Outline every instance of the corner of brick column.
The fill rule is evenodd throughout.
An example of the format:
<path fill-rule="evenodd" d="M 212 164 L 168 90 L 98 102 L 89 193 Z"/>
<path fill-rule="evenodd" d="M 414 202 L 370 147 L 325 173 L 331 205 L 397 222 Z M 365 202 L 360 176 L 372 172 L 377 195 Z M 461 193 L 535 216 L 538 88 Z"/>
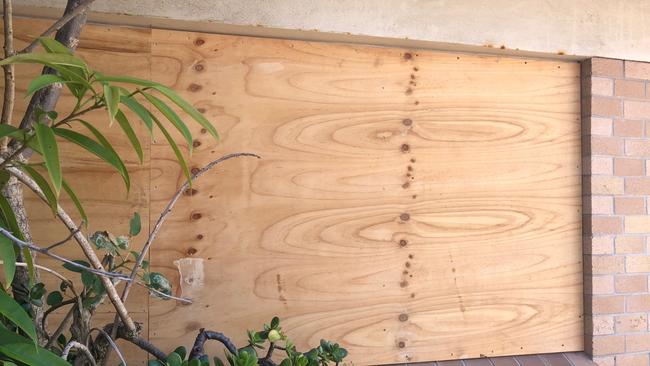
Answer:
<path fill-rule="evenodd" d="M 648 197 L 650 193 L 650 63 L 602 58 L 592 58 L 581 63 L 581 79 L 583 187 L 583 240 L 585 315 L 585 350 L 599 366 L 650 366 L 650 330 L 647 316 L 650 312 L 650 293 L 648 285 L 650 270 L 650 259 L 647 248 L 647 238 L 650 231 L 650 217 L 648 209 Z"/>

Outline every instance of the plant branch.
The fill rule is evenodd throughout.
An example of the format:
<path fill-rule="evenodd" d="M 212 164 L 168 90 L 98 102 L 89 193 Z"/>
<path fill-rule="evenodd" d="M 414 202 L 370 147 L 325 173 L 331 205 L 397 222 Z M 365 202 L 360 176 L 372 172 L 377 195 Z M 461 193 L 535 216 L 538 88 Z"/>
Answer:
<path fill-rule="evenodd" d="M 64 306 L 71 304 L 76 304 L 77 302 L 77 297 L 63 301 L 58 304 L 52 306 L 46 310 L 41 321 L 41 326 L 44 330 L 45 328 L 46 320 L 48 315 L 54 311 Z"/>
<path fill-rule="evenodd" d="M 222 343 L 231 354 L 235 355 L 238 353 L 237 348 L 228 337 L 221 333 L 212 331 L 206 331 L 205 329 L 201 328 L 196 338 L 188 359 L 190 360 L 194 359 L 198 359 L 204 355 L 204 345 L 207 340 L 216 340 Z"/>
<path fill-rule="evenodd" d="M 3 66 L 5 83 L 4 86 L 4 94 L 2 112 L 0 123 L 10 125 L 12 116 L 15 99 L 15 87 L 14 64 Z M 12 0 L 3 0 L 4 42 L 4 58 L 14 55 L 13 40 L 13 27 Z M 7 139 L 3 139 L 2 146 L 2 152 L 6 147 L 6 143 Z"/>
<path fill-rule="evenodd" d="M 145 351 L 164 363 L 167 359 L 167 355 L 153 344 L 142 338 L 131 333 L 126 333 L 123 326 L 115 326 L 115 323 L 110 323 L 104 326 L 104 330 L 106 335 L 115 333 L 117 335 L 112 338 L 115 339 L 122 339 L 131 343 L 137 346 L 141 349 Z M 107 353 L 103 358 L 105 361 L 108 357 Z M 96 341 L 100 338 L 98 337 Z"/>
<path fill-rule="evenodd" d="M 89 331 L 91 332 L 95 330 L 99 332 L 102 336 L 104 336 L 112 348 L 115 350 L 118 357 L 124 366 L 128 365 L 122 353 L 117 345 L 107 332 L 102 329 L 98 328 L 93 328 Z"/>
<path fill-rule="evenodd" d="M 56 247 L 65 243 L 71 240 L 74 236 L 74 235 L 78 233 L 81 229 L 80 230 L 81 225 L 74 230 L 75 231 L 71 231 L 69 235 L 65 238 L 61 240 L 46 247 L 47 250 L 51 250 Z"/>
<path fill-rule="evenodd" d="M 136 328 L 135 324 L 129 315 L 127 310 L 120 298 L 114 285 L 108 276 L 99 276 L 108 296 L 120 318 L 130 332 L 135 332 Z M 80 231 L 73 236 L 96 271 L 105 272 L 100 260 L 86 237 Z M 31 190 L 42 200 L 47 203 L 47 199 L 33 179 L 19 169 L 13 167 L 9 167 L 5 169 Z M 76 225 L 72 219 L 61 206 L 57 206 L 57 216 L 68 229 L 72 232 L 77 229 Z M 119 278 L 123 279 L 130 282 L 132 278 L 119 274 Z"/>
<path fill-rule="evenodd" d="M 84 345 L 83 344 L 76 341 L 70 341 L 65 347 L 61 355 L 61 359 L 67 360 L 69 353 L 72 349 L 77 349 L 83 352 L 90 362 L 92 366 L 96 366 L 96 362 L 89 349 Z"/>
<path fill-rule="evenodd" d="M 46 349 L 52 346 L 59 336 L 70 324 L 71 319 L 72 321 L 74 311 L 75 311 L 77 305 L 73 305 L 68 311 L 66 315 L 53 334 L 49 338 L 45 347 Z"/>
<path fill-rule="evenodd" d="M 0 227 L 0 234 L 12 240 L 15 244 L 22 248 L 26 247 L 31 250 L 48 256 L 58 260 L 76 268 L 90 272 L 103 278 L 114 278 L 127 281 L 131 280 L 129 277 L 123 274 L 115 272 L 109 272 L 97 269 L 80 264 L 57 254 L 50 252 L 47 248 L 43 248 L 34 244 L 23 241 L 4 228 Z"/>
<path fill-rule="evenodd" d="M 60 30 L 64 26 L 74 18 L 79 15 L 83 12 L 85 12 L 94 0 L 85 0 L 78 4 L 73 10 L 69 12 L 64 14 L 64 16 L 59 19 L 54 23 L 36 39 L 26 47 L 18 53 L 26 53 L 31 52 L 35 49 L 39 42 L 38 38 L 50 36 L 53 33 Z"/>

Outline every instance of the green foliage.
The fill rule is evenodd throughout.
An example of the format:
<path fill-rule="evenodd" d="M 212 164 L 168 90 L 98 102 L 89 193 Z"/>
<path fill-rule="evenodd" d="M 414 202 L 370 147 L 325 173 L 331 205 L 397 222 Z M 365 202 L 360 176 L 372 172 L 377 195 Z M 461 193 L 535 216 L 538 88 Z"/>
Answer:
<path fill-rule="evenodd" d="M 21 365 L 40 366 L 70 366 L 70 364 L 57 355 L 41 347 L 35 346 L 35 341 L 33 342 L 9 330 L 0 323 L 0 354 L 3 358 L 8 358 L 17 362 Z"/>
<path fill-rule="evenodd" d="M 36 344 L 37 340 L 36 331 L 31 319 L 22 307 L 17 303 L 4 291 L 0 289 L 0 314 L 9 320 L 14 325 L 20 329 Z"/>

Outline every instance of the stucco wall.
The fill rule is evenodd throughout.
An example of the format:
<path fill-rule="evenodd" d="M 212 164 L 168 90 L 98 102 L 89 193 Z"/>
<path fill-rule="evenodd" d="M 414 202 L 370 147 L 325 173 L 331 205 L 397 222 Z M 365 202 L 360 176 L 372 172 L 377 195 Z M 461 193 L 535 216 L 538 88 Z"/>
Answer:
<path fill-rule="evenodd" d="M 368 36 L 402 40 L 406 39 L 433 42 L 427 46 L 435 49 L 438 43 L 468 45 L 499 50 L 503 45 L 508 53 L 516 49 L 558 55 L 597 56 L 650 61 L 650 1 L 645 0 L 401 0 L 186 0 L 97 0 L 93 7 L 95 11 L 106 14 L 125 14 L 130 16 L 115 16 L 116 22 L 145 25 L 154 21 L 159 28 L 166 20 L 171 28 L 191 29 L 195 25 L 198 30 L 206 31 L 206 25 L 229 25 L 242 26 L 234 32 L 247 34 L 253 28 L 258 35 L 264 28 L 309 31 L 299 38 L 306 38 L 318 33 L 314 39 L 323 39 L 323 33 L 342 34 L 352 36 Z M 37 12 L 33 7 L 44 8 L 62 6 L 66 0 L 15 0 L 21 13 L 26 14 Z"/>

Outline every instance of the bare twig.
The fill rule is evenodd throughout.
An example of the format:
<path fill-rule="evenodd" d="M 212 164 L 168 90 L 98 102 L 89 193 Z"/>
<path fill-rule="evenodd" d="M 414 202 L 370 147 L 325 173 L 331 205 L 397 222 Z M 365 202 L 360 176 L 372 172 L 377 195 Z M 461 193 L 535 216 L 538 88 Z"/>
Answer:
<path fill-rule="evenodd" d="M 62 359 L 67 360 L 69 353 L 72 349 L 77 349 L 82 351 L 88 359 L 90 362 L 92 366 L 96 366 L 96 362 L 89 349 L 83 344 L 76 341 L 70 341 L 65 347 L 61 355 Z"/>
<path fill-rule="evenodd" d="M 196 338 L 188 359 L 190 360 L 194 359 L 198 359 L 204 355 L 204 345 L 207 340 L 216 340 L 222 343 L 231 354 L 235 355 L 238 353 L 237 348 L 228 337 L 221 333 L 212 331 L 206 331 L 205 329 L 201 328 Z"/>
<path fill-rule="evenodd" d="M 136 331 L 136 327 L 127 310 L 120 298 L 114 285 L 110 278 L 106 276 L 99 276 L 106 291 L 108 297 L 112 303 L 119 317 L 131 333 Z M 76 232 L 74 237 L 92 266 L 97 271 L 105 272 L 100 260 L 86 237 L 80 232 Z M 24 184 L 31 190 L 43 201 L 47 203 L 47 199 L 33 179 L 19 169 L 12 167 L 7 167 L 6 170 Z M 73 220 L 61 206 L 57 206 L 57 216 L 61 221 L 72 233 L 78 228 Z M 118 277 L 127 281 L 131 282 L 131 277 Z"/>
<path fill-rule="evenodd" d="M 159 296 L 169 299 L 176 300 L 186 305 L 192 304 L 193 300 L 189 298 L 185 297 L 178 297 L 171 295 L 167 294 L 152 288 L 141 282 L 136 280 L 133 280 L 139 285 L 145 288 L 149 291 L 154 293 Z"/>
<path fill-rule="evenodd" d="M 43 318 L 41 321 L 41 326 L 44 330 L 45 329 L 46 321 L 48 315 L 60 308 L 64 306 L 77 303 L 77 297 L 63 301 L 58 304 L 54 305 L 47 309 L 44 313 Z"/>
<path fill-rule="evenodd" d="M 85 12 L 90 5 L 94 0 L 86 0 L 79 3 L 76 8 L 63 16 L 54 23 L 36 39 L 26 47 L 18 53 L 26 53 L 31 52 L 35 49 L 39 42 L 38 38 L 42 37 L 46 37 L 59 30 L 74 18 L 83 12 Z"/>
<path fill-rule="evenodd" d="M 137 259 L 130 276 L 131 280 L 135 278 L 138 270 L 141 266 L 151 246 L 163 224 L 172 211 L 172 209 L 182 194 L 184 192 L 188 189 L 190 182 L 196 179 L 221 162 L 234 158 L 245 156 L 260 158 L 258 155 L 250 153 L 233 153 L 222 157 L 211 162 L 191 176 L 190 180 L 186 181 L 177 191 L 161 214 L 150 233 L 148 238 L 144 246 Z M 137 281 L 126 282 L 121 298 L 122 302 L 125 302 L 128 297 L 132 283 Z M 116 327 L 113 330 L 112 336 L 115 337 Z M 116 315 L 114 322 L 116 324 L 118 320 Z"/>
<path fill-rule="evenodd" d="M 69 235 L 65 238 L 61 240 L 46 247 L 47 250 L 51 250 L 56 247 L 65 243 L 71 240 L 74 236 L 76 234 L 81 230 L 81 223 L 75 230 L 71 231 Z"/>
<path fill-rule="evenodd" d="M 21 247 L 25 247 L 31 250 L 48 256 L 58 260 L 76 268 L 90 272 L 104 278 L 114 278 L 127 281 L 132 281 L 129 277 L 123 274 L 115 272 L 109 272 L 92 268 L 78 263 L 57 254 L 50 252 L 47 248 L 43 248 L 31 243 L 26 242 L 18 238 L 4 228 L 0 227 L 0 234 L 12 240 L 17 245 Z"/>
<path fill-rule="evenodd" d="M 111 333 L 111 334 L 115 333 L 117 335 L 112 338 L 115 339 L 119 338 L 125 340 L 137 346 L 141 349 L 145 351 L 158 359 L 164 363 L 167 358 L 167 354 L 166 354 L 151 343 L 144 339 L 138 336 L 133 335 L 133 333 L 126 333 L 124 328 L 122 325 L 116 326 L 115 323 L 110 323 L 104 326 L 104 330 L 107 334 Z M 108 357 L 107 353 L 103 358 L 105 361 Z M 99 340 L 99 336 L 95 341 Z"/>
<path fill-rule="evenodd" d="M 52 346 L 56 341 L 60 334 L 62 334 L 64 330 L 68 328 L 73 317 L 74 312 L 76 308 L 76 305 L 70 308 L 66 314 L 66 315 L 53 334 L 49 338 L 45 347 L 46 349 Z"/>
<path fill-rule="evenodd" d="M 115 350 L 118 357 L 124 366 L 128 365 L 122 353 L 117 345 L 107 332 L 102 329 L 98 328 L 93 328 L 89 331 L 91 332 L 95 330 L 99 332 L 102 336 L 104 336 L 112 348 Z"/>
<path fill-rule="evenodd" d="M 77 292 L 75 290 L 73 282 L 64 276 L 57 272 L 47 267 L 41 265 L 35 264 L 34 263 L 34 267 L 40 270 L 42 270 L 51 274 L 67 283 L 69 286 L 74 295 L 77 296 Z M 28 264 L 24 262 L 15 262 L 15 265 L 19 267 L 28 267 Z M 0 264 L 4 264 L 4 262 L 0 260 Z"/>

